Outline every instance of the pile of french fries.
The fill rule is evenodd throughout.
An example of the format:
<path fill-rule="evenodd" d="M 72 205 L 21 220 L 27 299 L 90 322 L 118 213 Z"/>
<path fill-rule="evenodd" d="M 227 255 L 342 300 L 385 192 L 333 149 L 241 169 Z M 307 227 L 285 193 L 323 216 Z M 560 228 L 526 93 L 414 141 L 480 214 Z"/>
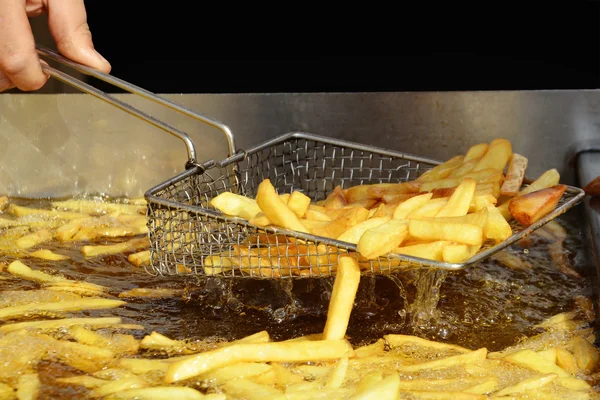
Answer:
<path fill-rule="evenodd" d="M 121 323 L 121 318 L 109 315 L 111 309 L 127 306 L 126 296 L 111 296 L 109 288 L 35 270 L 19 260 L 11 262 L 0 275 L 36 282 L 39 288 L 27 291 L 4 292 L 0 304 L 0 399 L 42 399 L 44 391 L 43 381 L 51 385 L 77 387 L 84 390 L 82 398 L 103 399 L 239 399 L 515 399 L 598 399 L 600 394 L 591 386 L 600 381 L 598 369 L 600 353 L 593 345 L 594 335 L 589 324 L 595 317 L 590 299 L 582 298 L 578 307 L 550 318 L 537 326 L 541 333 L 498 352 L 490 352 L 485 348 L 471 349 L 408 335 L 386 335 L 373 343 L 357 347 L 350 344 L 346 334 L 361 274 L 356 258 L 344 256 L 340 258 L 325 325 L 321 333 L 275 342 L 265 330 L 232 342 L 199 343 L 173 339 L 154 331 L 138 339 L 127 331 L 144 330 L 144 326 Z M 45 363 L 66 364 L 75 371 L 67 376 L 42 377 L 39 368 Z M 105 316 L 94 318 L 84 315 L 93 309 L 105 311 Z"/>
<path fill-rule="evenodd" d="M 10 201 L 7 197 L 0 197 L 0 254 L 23 258 L 33 258 L 54 261 L 68 260 L 69 256 L 43 247 L 50 242 L 59 243 L 68 248 L 78 246 L 83 256 L 89 258 L 112 254 L 129 253 L 129 261 L 136 266 L 147 265 L 150 260 L 145 198 L 129 199 L 119 202 L 111 202 L 92 199 L 72 199 L 61 201 L 53 201 L 48 209 L 23 206 Z M 99 241 L 116 241 L 120 243 L 98 244 Z"/>
<path fill-rule="evenodd" d="M 490 142 L 473 145 L 464 155 L 459 155 L 429 170 L 414 180 L 406 182 L 362 185 L 343 189 L 338 185 L 326 199 L 315 202 L 299 191 L 279 195 L 268 178 L 259 185 L 255 199 L 227 192 L 212 198 L 210 205 L 224 214 L 245 219 L 256 227 L 278 227 L 340 241 L 356 245 L 358 253 L 354 255 L 363 269 L 371 268 L 369 262 L 392 253 L 449 263 L 461 263 L 473 257 L 485 244 L 502 242 L 513 234 L 510 222 L 514 219 L 522 226 L 529 226 L 555 210 L 567 187 L 559 183 L 560 177 L 556 168 L 546 171 L 528 186 L 522 188 L 528 163 L 527 158 L 513 151 L 511 142 L 505 139 L 496 139 Z M 236 268 L 258 275 L 322 275 L 336 269 L 336 262 L 327 257 L 336 258 L 333 246 L 310 245 L 303 241 L 282 235 L 277 239 L 261 234 L 221 254 L 211 255 L 205 259 L 205 270 L 208 275 Z M 398 258 L 386 261 L 397 266 Z"/>

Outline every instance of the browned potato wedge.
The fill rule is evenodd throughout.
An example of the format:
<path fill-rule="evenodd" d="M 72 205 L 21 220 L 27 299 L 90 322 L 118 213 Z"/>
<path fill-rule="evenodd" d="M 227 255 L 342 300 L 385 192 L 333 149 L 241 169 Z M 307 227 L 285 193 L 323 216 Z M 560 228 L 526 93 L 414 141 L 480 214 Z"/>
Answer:
<path fill-rule="evenodd" d="M 515 198 L 510 201 L 509 208 L 510 213 L 514 219 L 524 226 L 529 226 L 535 223 L 554 210 L 565 191 L 567 187 L 564 185 L 555 185 L 555 186 L 537 191 Z"/>

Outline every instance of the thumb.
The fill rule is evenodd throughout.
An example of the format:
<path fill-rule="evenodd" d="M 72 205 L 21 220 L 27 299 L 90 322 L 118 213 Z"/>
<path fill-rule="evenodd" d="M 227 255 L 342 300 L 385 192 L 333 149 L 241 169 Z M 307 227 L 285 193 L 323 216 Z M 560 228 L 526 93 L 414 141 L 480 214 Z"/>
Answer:
<path fill-rule="evenodd" d="M 47 0 L 48 20 L 50 32 L 55 42 L 60 53 L 66 57 L 72 60 L 106 73 L 110 73 L 111 67 L 107 60 L 98 53 L 94 48 L 92 40 L 92 36 L 87 23 L 87 16 L 83 0 Z"/>

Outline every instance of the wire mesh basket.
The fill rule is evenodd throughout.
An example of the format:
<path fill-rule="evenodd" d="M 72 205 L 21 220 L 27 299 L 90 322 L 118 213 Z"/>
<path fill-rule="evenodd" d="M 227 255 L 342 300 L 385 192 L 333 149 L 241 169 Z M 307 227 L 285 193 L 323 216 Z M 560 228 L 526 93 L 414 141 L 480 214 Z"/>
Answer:
<path fill-rule="evenodd" d="M 145 269 L 153 275 L 186 274 L 251 278 L 302 278 L 334 275 L 340 255 L 356 257 L 364 274 L 388 274 L 399 269 L 426 268 L 458 270 L 484 259 L 516 242 L 579 203 L 585 195 L 582 189 L 569 186 L 554 211 L 527 228 L 512 223 L 513 234 L 499 244 L 485 243 L 476 255 L 463 263 L 447 263 L 392 253 L 372 260 L 360 257 L 355 244 L 278 228 L 252 225 L 246 220 L 226 215 L 208 206 L 210 201 L 221 193 L 232 192 L 254 198 L 260 183 L 268 178 L 279 194 L 300 191 L 314 201 L 323 200 L 338 184 L 342 189 L 359 185 L 383 183 L 400 183 L 415 179 L 441 162 L 421 157 L 306 133 L 288 133 L 245 151 L 236 149 L 233 135 L 226 125 L 122 80 L 72 61 L 45 47 L 36 45 L 39 54 L 72 68 L 219 129 L 226 139 L 229 157 L 219 162 L 197 163 L 194 143 L 186 133 L 141 111 L 136 108 L 44 63 L 41 68 L 49 75 L 98 98 L 180 139 L 186 146 L 188 157 L 184 172 L 148 190 L 145 195 L 148 205 L 151 264 Z"/>
<path fill-rule="evenodd" d="M 484 259 L 517 241 L 569 209 L 580 201 L 583 196 L 581 189 L 568 187 L 557 208 L 542 220 L 526 228 L 513 222 L 513 236 L 499 244 L 486 243 L 474 257 L 462 263 L 446 263 L 391 253 L 374 260 L 363 259 L 356 252 L 356 245 L 327 238 L 274 227 L 253 226 L 245 219 L 228 216 L 209 206 L 210 200 L 224 192 L 231 191 L 253 198 L 262 179 L 270 179 L 278 193 L 302 192 L 314 201 L 325 199 L 337 185 L 346 188 L 359 185 L 381 183 L 398 183 L 412 180 L 441 162 L 420 157 L 306 133 L 289 133 L 218 163 L 212 162 L 191 169 L 148 191 L 150 235 L 152 263 L 148 272 L 161 275 L 184 274 L 257 278 L 296 278 L 334 275 L 339 256 L 350 254 L 357 258 L 364 274 L 386 274 L 400 269 L 415 268 L 430 268 L 458 270 Z"/>

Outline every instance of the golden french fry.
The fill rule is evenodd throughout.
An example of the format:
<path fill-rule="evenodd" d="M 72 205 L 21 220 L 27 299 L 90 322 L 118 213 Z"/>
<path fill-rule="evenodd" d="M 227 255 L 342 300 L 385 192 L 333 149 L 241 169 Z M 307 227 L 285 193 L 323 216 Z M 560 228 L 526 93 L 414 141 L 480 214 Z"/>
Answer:
<path fill-rule="evenodd" d="M 52 232 L 48 229 L 41 229 L 17 239 L 15 243 L 17 247 L 23 249 L 27 249 L 38 245 L 45 242 L 52 240 L 53 236 Z"/>
<path fill-rule="evenodd" d="M 429 201 L 420 207 L 410 213 L 407 217 L 407 219 L 417 219 L 427 217 L 432 217 L 438 214 L 438 213 L 448 202 L 449 198 L 436 198 L 438 199 L 433 199 Z"/>
<path fill-rule="evenodd" d="M 152 387 L 148 387 L 129 389 L 110 394 L 105 397 L 106 400 L 169 400 L 173 399 L 184 400 L 226 400 L 226 394 L 213 394 L 205 395 L 193 388 L 185 386 L 154 386 Z"/>
<path fill-rule="evenodd" d="M 392 373 L 386 377 L 386 378 L 376 382 L 369 387 L 363 389 L 358 393 L 354 394 L 353 400 L 381 400 L 383 399 L 396 400 L 400 399 L 400 379 L 398 374 Z"/>
<path fill-rule="evenodd" d="M 464 161 L 463 159 L 463 164 L 458 167 L 451 172 L 448 177 L 451 178 L 461 178 L 472 171 L 475 166 L 476 166 L 480 159 L 479 157 L 468 160 L 466 160 L 466 156 Z"/>
<path fill-rule="evenodd" d="M 442 252 L 442 257 L 444 262 L 451 263 L 460 263 L 468 260 L 475 255 L 481 246 L 479 245 L 453 244 L 448 244 L 443 247 Z"/>
<path fill-rule="evenodd" d="M 224 192 L 210 200 L 210 205 L 227 215 L 235 216 L 250 220 L 256 216 L 261 210 L 256 200 L 242 195 L 235 194 L 231 192 Z"/>
<path fill-rule="evenodd" d="M 482 228 L 476 225 L 447 222 L 436 222 L 424 220 L 411 219 L 409 222 L 409 233 L 412 238 L 428 241 L 448 241 L 470 245 L 481 245 L 483 233 Z"/>
<path fill-rule="evenodd" d="M 294 191 L 291 195 L 286 205 L 300 218 L 304 217 L 310 204 L 311 200 L 309 197 L 298 191 Z"/>
<path fill-rule="evenodd" d="M 509 238 L 512 234 L 512 229 L 510 225 L 507 221 L 502 215 L 499 209 L 492 205 L 487 205 L 488 213 L 488 218 L 486 223 L 483 229 L 483 233 L 486 238 L 500 242 L 505 240 Z"/>
<path fill-rule="evenodd" d="M 572 349 L 573 354 L 577 362 L 577 366 L 586 374 L 590 374 L 598 364 L 600 359 L 600 351 L 592 344 L 586 340 L 578 336 L 577 336 L 572 339 L 571 343 Z"/>
<path fill-rule="evenodd" d="M 290 362 L 325 361 L 338 359 L 352 352 L 352 347 L 346 340 L 323 340 L 319 341 L 277 342 L 253 344 L 237 344 L 187 357 L 179 361 L 171 363 L 164 377 L 166 383 L 171 383 L 197 376 L 214 369 L 240 362 Z"/>
<path fill-rule="evenodd" d="M 329 306 L 327 319 L 323 333 L 323 340 L 340 340 L 344 338 L 354 303 L 354 301 L 360 280 L 360 269 L 358 263 L 354 258 L 348 257 L 341 257 L 340 259 Z"/>
<path fill-rule="evenodd" d="M 471 205 L 475 191 L 476 183 L 472 178 L 464 178 L 460 185 L 456 189 L 448 201 L 436 215 L 436 217 L 444 217 L 463 216 L 467 214 Z"/>
<path fill-rule="evenodd" d="M 304 233 L 308 233 L 308 231 L 302 224 L 298 217 L 279 197 L 269 179 L 265 179 L 261 183 L 258 188 L 256 199 L 257 204 L 269 219 L 271 221 L 281 227 Z"/>
<path fill-rule="evenodd" d="M 424 370 L 433 370 L 447 368 L 452 366 L 482 362 L 486 359 L 487 351 L 486 347 L 477 350 L 457 355 L 407 366 L 401 366 L 399 369 L 404 372 L 416 372 Z"/>
<path fill-rule="evenodd" d="M 409 182 L 395 183 L 386 183 L 369 185 L 367 191 L 368 195 L 378 199 L 384 199 L 387 197 L 392 196 L 394 197 L 418 192 L 420 184 L 414 181 L 407 181 Z"/>
<path fill-rule="evenodd" d="M 514 153 L 513 152 L 509 165 L 506 176 L 501 188 L 500 193 L 502 195 L 509 196 L 513 196 L 517 195 L 521 188 L 525 175 L 528 163 L 528 159 L 520 154 Z"/>
<path fill-rule="evenodd" d="M 464 157 L 464 162 L 468 162 L 474 159 L 479 159 L 483 157 L 487 151 L 489 147 L 489 143 L 481 143 L 473 145 L 468 149 L 468 150 Z"/>
<path fill-rule="evenodd" d="M 13 215 L 20 217 L 31 215 L 37 215 L 44 216 L 51 219 L 54 218 L 66 220 L 72 220 L 89 218 L 88 214 L 72 212 L 67 212 L 52 210 L 46 210 L 42 209 L 19 206 L 15 204 L 10 204 L 8 208 L 8 212 Z"/>
<path fill-rule="evenodd" d="M 433 181 L 446 178 L 452 171 L 460 166 L 463 162 L 464 156 L 460 155 L 454 157 L 447 161 L 431 169 L 419 176 L 416 180 L 418 182 L 426 182 Z"/>
<path fill-rule="evenodd" d="M 530 390 L 535 390 L 547 385 L 556 379 L 559 375 L 552 373 L 547 373 L 549 374 L 544 374 L 525 379 L 521 381 L 514 385 L 505 388 L 494 394 L 497 396 L 503 396 L 513 394 L 522 393 L 526 392 Z"/>
<path fill-rule="evenodd" d="M 116 308 L 126 304 L 124 301 L 100 298 L 91 298 L 87 299 L 82 299 L 71 301 L 61 301 L 45 303 L 33 303 L 17 306 L 0 308 L 0 319 L 4 320 L 19 317 L 24 315 L 38 313 L 47 311 L 64 312 L 84 310 Z"/>
<path fill-rule="evenodd" d="M 432 242 L 415 244 L 411 245 L 404 245 L 395 249 L 394 253 L 427 259 L 435 261 L 443 261 L 443 249 L 445 245 L 450 244 L 450 242 L 446 241 L 434 241 Z"/>
<path fill-rule="evenodd" d="M 560 377 L 569 377 L 570 375 L 564 370 L 554 363 L 549 361 L 534 351 L 529 349 L 525 349 L 507 355 L 503 357 L 503 360 L 522 367 L 524 368 L 528 368 L 535 371 L 546 374 L 552 373 Z"/>
<path fill-rule="evenodd" d="M 421 207 L 429 201 L 432 197 L 434 193 L 427 193 L 415 196 L 399 204 L 395 209 L 393 215 L 393 219 L 406 219 L 412 212 Z"/>
<path fill-rule="evenodd" d="M 501 172 L 504 170 L 512 154 L 512 143 L 508 140 L 499 138 L 493 140 L 490 144 L 485 154 L 481 158 L 478 164 L 474 167 L 473 171 L 479 171 L 484 169 L 491 168 Z"/>
<path fill-rule="evenodd" d="M 76 325 L 92 326 L 96 325 L 101 326 L 107 326 L 121 324 L 121 317 L 102 317 L 98 318 L 72 318 L 52 320 L 30 321 L 17 323 L 7 324 L 0 326 L 0 333 L 7 333 L 23 329 L 29 329 L 50 330 L 66 328 Z"/>
<path fill-rule="evenodd" d="M 385 223 L 369 229 L 364 232 L 357 244 L 357 250 L 365 259 L 375 259 L 396 249 L 402 242 L 408 234 L 408 220 L 394 219 Z"/>
<path fill-rule="evenodd" d="M 150 259 L 151 255 L 149 250 L 145 250 L 130 254 L 128 257 L 128 261 L 134 265 L 138 267 L 143 265 L 147 265 L 150 263 Z"/>
<path fill-rule="evenodd" d="M 416 336 L 395 334 L 384 335 L 384 339 L 392 349 L 404 346 L 415 346 L 429 348 L 436 350 L 457 352 L 462 353 L 469 353 L 473 351 L 457 345 L 433 341 L 421 338 Z"/>
<path fill-rule="evenodd" d="M 115 254 L 140 250 L 140 249 L 149 247 L 150 245 L 149 239 L 146 237 L 141 238 L 137 238 L 131 239 L 125 242 L 109 245 L 86 245 L 81 248 L 81 253 L 86 257 L 93 257 L 110 254 Z"/>
<path fill-rule="evenodd" d="M 68 210 L 86 214 L 98 214 L 112 212 L 116 212 L 124 214 L 144 214 L 146 211 L 146 204 L 131 204 L 117 203 L 84 199 L 70 199 L 63 201 L 56 201 L 52 202 L 52 206 L 57 209 Z"/>
<path fill-rule="evenodd" d="M 41 384 L 38 373 L 28 373 L 20 376 L 18 380 L 17 387 L 16 395 L 19 400 L 33 400 L 37 399 L 40 391 Z"/>
<path fill-rule="evenodd" d="M 351 227 L 342 233 L 337 239 L 341 241 L 357 244 L 360 239 L 367 230 L 374 228 L 383 224 L 391 220 L 390 218 L 384 217 L 375 217 L 361 222 Z"/>
<path fill-rule="evenodd" d="M 35 251 L 28 254 L 29 257 L 34 257 L 40 259 L 52 261 L 58 261 L 65 260 L 69 259 L 69 257 L 64 255 L 55 253 L 50 250 L 45 249 L 41 249 L 36 251 Z"/>

